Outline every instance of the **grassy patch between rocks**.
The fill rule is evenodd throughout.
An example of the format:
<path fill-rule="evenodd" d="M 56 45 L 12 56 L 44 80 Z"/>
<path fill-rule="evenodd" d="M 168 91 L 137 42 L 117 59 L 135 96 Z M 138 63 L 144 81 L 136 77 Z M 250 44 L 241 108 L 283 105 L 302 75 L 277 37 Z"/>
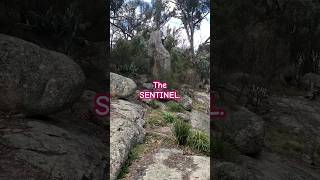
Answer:
<path fill-rule="evenodd" d="M 163 112 L 162 115 L 164 119 L 167 123 L 174 123 L 176 121 L 176 117 L 171 114 L 172 113 L 167 112 Z"/>
<path fill-rule="evenodd" d="M 160 103 L 157 101 L 155 100 L 153 100 L 149 102 L 148 105 L 154 109 L 156 109 L 160 107 Z"/>
<path fill-rule="evenodd" d="M 195 130 L 194 132 L 193 130 L 189 136 L 188 141 L 189 146 L 198 151 L 205 153 L 210 153 L 210 140 L 208 135 L 202 131 L 200 130 Z"/>
<path fill-rule="evenodd" d="M 187 143 L 188 138 L 191 132 L 191 125 L 181 120 L 177 120 L 174 124 L 174 128 L 173 131 L 176 138 L 178 144 L 181 145 L 186 145 Z"/>
<path fill-rule="evenodd" d="M 174 124 L 173 131 L 174 134 L 178 145 L 183 145 L 188 146 L 192 149 L 199 152 L 206 154 L 210 154 L 210 140 L 208 135 L 204 132 L 200 130 L 194 130 L 192 129 L 190 124 L 179 119 L 177 119 Z"/>
<path fill-rule="evenodd" d="M 146 121 L 148 126 L 151 127 L 161 127 L 166 125 L 167 124 L 166 121 L 163 117 L 162 112 L 157 110 L 153 110 L 153 112 L 152 110 L 148 116 Z"/>
<path fill-rule="evenodd" d="M 174 112 L 183 112 L 184 110 L 184 109 L 181 104 L 177 103 L 179 102 L 172 101 L 167 102 L 166 104 L 169 109 L 169 111 Z"/>
<path fill-rule="evenodd" d="M 301 133 L 298 134 L 292 133 L 287 129 L 279 127 L 269 127 L 266 132 L 266 145 L 272 149 L 273 151 L 286 156 L 291 157 L 297 158 L 302 160 L 306 160 L 313 164 L 318 165 L 320 165 L 320 140 L 314 137 L 309 137 L 305 134 Z M 310 158 L 305 158 L 308 157 Z"/>
<path fill-rule="evenodd" d="M 138 145 L 134 147 L 130 152 L 128 156 L 128 158 L 121 170 L 117 178 L 117 179 L 121 179 L 125 178 L 126 174 L 130 173 L 129 172 L 129 168 L 134 160 L 138 159 L 140 154 L 142 154 L 144 147 L 143 149 L 143 145 Z"/>

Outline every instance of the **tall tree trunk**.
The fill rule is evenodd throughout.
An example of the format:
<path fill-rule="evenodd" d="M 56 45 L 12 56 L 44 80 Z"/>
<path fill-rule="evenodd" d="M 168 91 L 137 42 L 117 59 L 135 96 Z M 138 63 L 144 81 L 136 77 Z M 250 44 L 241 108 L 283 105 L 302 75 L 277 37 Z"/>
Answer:
<path fill-rule="evenodd" d="M 191 48 L 192 57 L 193 57 L 195 52 L 194 51 L 194 31 L 191 27 L 190 30 L 191 28 L 190 37 L 190 50 Z"/>

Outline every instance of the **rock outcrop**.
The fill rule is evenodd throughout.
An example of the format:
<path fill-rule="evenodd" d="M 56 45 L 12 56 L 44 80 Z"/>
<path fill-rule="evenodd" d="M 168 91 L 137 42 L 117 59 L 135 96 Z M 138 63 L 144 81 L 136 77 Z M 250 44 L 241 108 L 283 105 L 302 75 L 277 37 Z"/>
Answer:
<path fill-rule="evenodd" d="M 106 178 L 107 172 L 107 145 L 105 140 L 107 131 L 102 127 L 90 122 L 85 119 L 76 118 L 78 115 L 72 115 L 71 110 L 52 115 L 46 118 L 42 117 L 24 119 L 16 118 L 6 119 L 0 118 L 0 170 L 1 172 L 0 179 L 46 179 L 50 180 L 57 179 L 102 179 Z"/>
<path fill-rule="evenodd" d="M 260 153 L 264 144 L 264 123 L 261 117 L 243 107 L 238 107 L 238 109 L 234 111 L 230 110 L 228 111 L 229 115 L 225 121 L 226 131 L 242 153 L 245 154 L 256 154 Z"/>
<path fill-rule="evenodd" d="M 190 111 L 192 110 L 192 100 L 189 96 L 185 95 L 184 95 L 178 100 L 181 105 L 185 110 Z"/>
<path fill-rule="evenodd" d="M 144 110 L 142 106 L 127 101 L 121 100 L 112 100 L 111 103 L 110 131 L 110 146 L 111 147 L 110 154 L 111 152 L 110 161 L 110 174 L 111 180 L 115 179 L 119 173 L 120 169 L 124 164 L 127 159 L 129 153 L 132 148 L 137 144 L 143 142 L 145 134 L 145 131 L 143 127 L 145 122 L 143 118 L 144 114 Z"/>
<path fill-rule="evenodd" d="M 319 90 L 320 88 L 320 75 L 312 73 L 308 73 L 304 75 L 301 80 L 302 85 L 306 88 L 310 89 L 312 85 L 312 83 L 314 87 L 312 88 L 315 88 Z"/>
<path fill-rule="evenodd" d="M 233 163 L 229 162 L 217 162 L 214 164 L 215 168 L 214 177 L 218 179 L 223 179 L 228 180 L 226 179 L 239 180 L 254 180 L 255 178 L 254 176 L 250 174 L 250 173 L 247 169 Z"/>
<path fill-rule="evenodd" d="M 110 73 L 110 86 L 111 96 L 114 97 L 122 98 L 126 98 L 133 94 L 136 91 L 137 87 L 136 83 L 131 79 L 117 74 L 115 73 Z"/>
<path fill-rule="evenodd" d="M 150 34 L 150 38 L 148 44 L 148 56 L 152 59 L 153 63 L 152 72 L 153 78 L 156 80 L 162 80 L 162 78 L 167 77 L 167 75 L 171 73 L 171 61 L 169 52 L 166 50 L 162 43 L 161 38 L 161 32 L 159 31 L 155 31 Z"/>
<path fill-rule="evenodd" d="M 0 35 L 0 65 L 1 69 L 0 74 L 0 110 L 6 113 L 30 115 L 39 115 L 52 113 L 61 110 L 70 105 L 79 98 L 82 92 L 85 80 L 85 77 L 79 65 L 78 65 L 71 59 L 63 54 L 43 49 L 36 45 L 17 38 L 1 34 Z"/>
<path fill-rule="evenodd" d="M 187 179 L 210 180 L 210 157 L 202 156 L 188 156 L 183 154 L 183 151 L 175 149 L 165 149 L 161 148 L 153 157 L 154 159 L 152 164 L 148 166 L 144 173 L 143 173 L 142 177 L 138 178 L 139 179 L 147 180 L 162 179 L 172 179 L 181 180 Z"/>
<path fill-rule="evenodd" d="M 208 134 L 210 134 L 210 119 L 209 114 L 196 110 L 193 110 L 189 115 L 191 122 L 191 124 L 193 128 L 201 130 L 207 133 Z"/>

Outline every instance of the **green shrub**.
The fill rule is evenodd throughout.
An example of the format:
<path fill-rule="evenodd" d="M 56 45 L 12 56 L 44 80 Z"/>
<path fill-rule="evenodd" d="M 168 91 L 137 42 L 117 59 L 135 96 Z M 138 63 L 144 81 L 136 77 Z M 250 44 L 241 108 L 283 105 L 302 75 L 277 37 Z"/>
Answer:
<path fill-rule="evenodd" d="M 79 14 L 77 11 L 77 6 L 74 4 L 70 4 L 69 7 L 65 7 L 64 11 L 58 12 L 55 10 L 53 6 L 50 6 L 48 10 L 44 13 L 37 12 L 33 11 L 29 11 L 27 14 L 28 21 L 28 25 L 30 25 L 35 33 L 42 34 L 52 38 L 55 41 L 60 42 L 60 49 L 57 49 L 64 53 L 68 54 L 70 50 L 72 44 L 79 32 L 79 27 L 81 23 L 81 19 Z M 54 47 L 57 48 L 59 47 Z"/>
<path fill-rule="evenodd" d="M 115 68 L 116 67 L 126 66 L 129 67 L 133 64 L 134 64 L 137 73 L 145 74 L 150 72 L 150 62 L 147 55 L 146 43 L 145 39 L 142 36 L 138 35 L 131 40 L 119 39 L 114 46 L 111 51 L 111 64 L 113 64 Z M 110 69 L 113 70 L 115 69 Z"/>
<path fill-rule="evenodd" d="M 170 111 L 175 112 L 180 112 L 184 111 L 184 108 L 178 103 L 174 101 L 169 101 L 167 104 L 168 107 Z"/>
<path fill-rule="evenodd" d="M 186 82 L 186 80 L 183 75 L 188 69 L 192 68 L 192 64 L 190 58 L 185 50 L 178 48 L 173 48 L 170 53 L 171 57 L 172 71 L 172 75 L 171 79 L 172 79 L 177 82 L 189 84 L 191 82 Z M 170 83 L 172 83 L 171 81 Z"/>
<path fill-rule="evenodd" d="M 138 71 L 138 67 L 133 62 L 130 64 L 119 65 L 115 65 L 112 67 L 112 71 L 114 72 L 130 78 L 134 78 L 136 75 Z"/>
<path fill-rule="evenodd" d="M 170 113 L 168 112 L 163 112 L 162 115 L 164 119 L 167 123 L 174 123 L 176 118 Z"/>
<path fill-rule="evenodd" d="M 205 153 L 209 153 L 210 151 L 210 143 L 209 136 L 205 133 L 203 131 L 197 130 L 192 132 L 188 139 L 188 142 L 191 147 L 197 150 Z"/>
<path fill-rule="evenodd" d="M 176 120 L 174 124 L 174 134 L 176 138 L 178 144 L 181 145 L 186 145 L 187 143 L 188 138 L 190 134 L 191 126 L 191 125 L 181 120 Z"/>

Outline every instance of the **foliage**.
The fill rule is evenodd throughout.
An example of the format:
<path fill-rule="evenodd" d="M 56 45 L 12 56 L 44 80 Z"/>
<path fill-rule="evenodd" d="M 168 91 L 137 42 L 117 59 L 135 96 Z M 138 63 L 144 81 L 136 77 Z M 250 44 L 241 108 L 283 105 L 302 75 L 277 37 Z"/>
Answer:
<path fill-rule="evenodd" d="M 189 82 L 185 82 L 185 78 L 182 76 L 187 70 L 192 68 L 192 64 L 190 60 L 191 58 L 185 50 L 178 48 L 177 49 L 176 47 L 172 49 L 170 53 L 171 57 L 172 73 L 172 78 L 176 81 L 180 82 L 181 83 L 191 83 Z"/>
<path fill-rule="evenodd" d="M 150 114 L 147 119 L 147 124 L 152 127 L 161 127 L 166 125 L 167 123 L 164 119 L 162 114 L 161 112 L 157 110 L 153 110 Z"/>
<path fill-rule="evenodd" d="M 163 45 L 164 43 L 164 46 L 170 53 L 172 49 L 178 45 L 178 37 L 179 39 L 178 35 L 179 29 L 172 29 L 168 27 L 167 27 L 165 39 Z"/>
<path fill-rule="evenodd" d="M 127 161 L 126 161 L 119 174 L 117 178 L 117 179 L 121 179 L 125 178 L 126 174 L 130 173 L 129 172 L 129 167 L 132 165 L 133 161 L 134 161 L 139 158 L 139 156 L 143 150 L 143 146 L 142 145 L 138 145 L 136 146 L 129 152 Z"/>
<path fill-rule="evenodd" d="M 177 120 L 176 119 L 171 113 L 167 112 L 163 112 L 162 115 L 164 119 L 167 123 L 173 123 Z"/>
<path fill-rule="evenodd" d="M 119 38 L 123 38 L 127 40 L 131 39 L 141 30 L 146 28 L 152 17 L 152 12 L 153 12 L 151 7 L 150 4 L 142 0 L 130 0 L 128 1 L 124 1 L 119 8 L 119 4 L 113 3 L 116 10 L 117 11 L 112 11 L 112 14 L 110 15 L 111 29 L 112 30 L 111 37 L 111 42 L 114 41 L 114 38 L 118 39 Z"/>
<path fill-rule="evenodd" d="M 127 77 L 132 78 L 136 76 L 138 69 L 136 65 L 132 62 L 132 63 L 128 65 L 129 64 L 119 65 L 115 65 L 112 67 L 112 71 L 119 74 L 123 75 Z"/>
<path fill-rule="evenodd" d="M 210 1 L 208 0 L 187 0 L 189 1 L 183 0 L 177 0 L 175 1 L 176 3 L 177 17 L 182 21 L 188 37 L 188 39 L 190 43 L 192 55 L 194 54 L 194 32 L 200 28 L 201 21 L 206 18 L 210 11 Z"/>
<path fill-rule="evenodd" d="M 186 145 L 187 143 L 187 141 L 191 131 L 191 125 L 181 120 L 176 120 L 174 124 L 174 134 L 176 138 L 178 144 L 181 145 Z"/>
<path fill-rule="evenodd" d="M 113 64 L 113 67 L 118 67 L 115 69 L 111 69 L 115 71 L 120 69 L 125 70 L 129 70 L 129 72 L 136 73 L 140 73 L 144 74 L 150 72 L 150 68 L 149 61 L 146 50 L 146 44 L 145 39 L 141 36 L 136 36 L 131 40 L 119 39 L 115 45 L 111 52 L 111 64 Z"/>
<path fill-rule="evenodd" d="M 208 135 L 202 131 L 198 130 L 192 132 L 188 139 L 188 142 L 191 147 L 201 152 L 208 153 L 210 152 L 210 141 Z"/>
<path fill-rule="evenodd" d="M 65 53 L 71 56 L 73 56 L 72 48 L 78 45 L 78 40 L 101 41 L 105 40 L 105 25 L 106 27 L 105 13 L 107 8 L 104 0 L 97 0 L 93 3 L 85 0 L 66 0 L 62 1 L 50 0 L 45 1 L 41 0 L 23 1 L 17 0 L 7 1 L 0 1 L 0 32 L 21 38 L 34 43 L 42 47 L 53 50 Z"/>
<path fill-rule="evenodd" d="M 270 84 L 271 80 L 279 76 L 286 67 L 293 64 L 297 64 L 298 59 L 297 56 L 303 54 L 304 58 L 302 74 L 313 71 L 315 63 L 313 60 L 312 52 L 319 52 L 320 42 L 320 31 L 319 27 L 320 21 L 320 1 L 314 1 L 295 0 L 289 1 L 263 1 L 238 1 L 227 0 L 223 1 L 214 1 L 213 5 L 216 10 L 214 15 L 215 29 L 215 44 L 214 65 L 223 71 L 228 71 L 232 70 L 246 72 L 250 74 L 258 74 L 264 77 L 265 81 Z"/>
<path fill-rule="evenodd" d="M 41 34 L 45 33 L 46 34 L 52 36 L 53 39 L 57 40 L 61 40 L 63 44 L 62 52 L 68 53 L 74 39 L 79 32 L 80 24 L 80 17 L 76 11 L 75 5 L 71 5 L 65 9 L 62 13 L 55 12 L 52 6 L 43 14 L 39 14 L 33 11 L 29 11 L 27 18 L 27 24 L 30 25 L 35 32 Z"/>
<path fill-rule="evenodd" d="M 159 108 L 160 106 L 159 102 L 157 100 L 153 100 L 148 103 L 147 104 L 151 107 L 155 109 Z"/>
<path fill-rule="evenodd" d="M 266 133 L 266 145 L 271 148 L 272 151 L 279 153 L 286 156 L 293 157 L 299 159 L 303 159 L 305 155 L 310 156 L 310 158 L 314 158 L 313 161 L 317 161 L 320 162 L 320 154 L 317 154 L 317 148 L 320 144 L 320 142 L 318 138 L 309 138 L 311 137 L 310 132 L 308 132 L 297 134 L 283 127 L 276 127 L 276 128 L 269 126 L 267 126 Z M 312 157 L 312 155 L 317 155 L 314 157 Z"/>
<path fill-rule="evenodd" d="M 196 60 L 194 62 L 195 67 L 198 73 L 199 73 L 202 80 L 206 81 L 208 82 L 204 82 L 208 84 L 211 82 L 209 82 L 210 74 L 210 60 L 209 56 L 205 55 L 203 56 L 201 56 Z"/>
<path fill-rule="evenodd" d="M 168 107 L 170 111 L 175 112 L 180 112 L 184 111 L 184 109 L 178 102 L 172 101 L 167 102 L 166 104 Z"/>
<path fill-rule="evenodd" d="M 156 29 L 159 29 L 169 21 L 169 19 L 175 15 L 175 12 L 171 10 L 169 4 L 170 4 L 170 0 L 152 0 L 151 2 L 153 9 L 154 25 Z"/>
<path fill-rule="evenodd" d="M 111 12 L 115 13 L 113 14 L 118 13 L 116 12 L 120 9 L 124 2 L 124 0 L 111 0 L 110 3 L 110 8 Z"/>

